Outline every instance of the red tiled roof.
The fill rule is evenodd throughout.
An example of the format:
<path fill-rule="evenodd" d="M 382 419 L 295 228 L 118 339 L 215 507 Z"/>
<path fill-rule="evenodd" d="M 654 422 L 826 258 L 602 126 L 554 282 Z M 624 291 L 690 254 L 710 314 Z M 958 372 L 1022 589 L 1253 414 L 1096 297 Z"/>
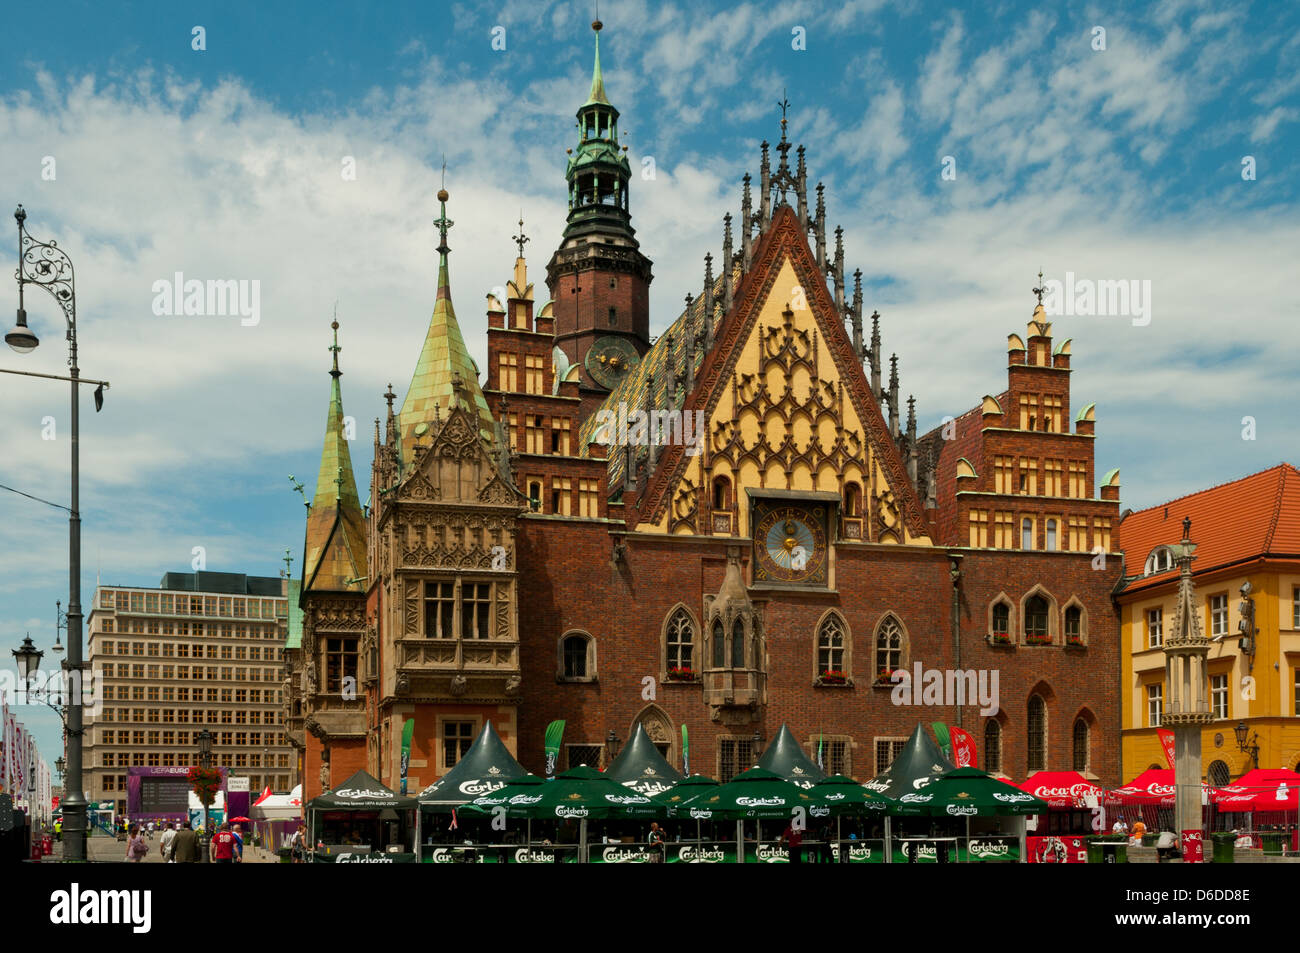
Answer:
<path fill-rule="evenodd" d="M 1196 546 L 1194 572 L 1201 573 L 1261 556 L 1300 556 L 1300 470 L 1286 462 L 1272 468 L 1128 515 L 1119 526 L 1119 542 L 1127 558 L 1126 571 L 1141 577 L 1125 586 L 1127 592 L 1176 579 L 1176 568 L 1150 576 L 1140 576 L 1148 556 L 1156 547 L 1180 542 L 1184 517 L 1192 518 L 1191 537 Z"/>

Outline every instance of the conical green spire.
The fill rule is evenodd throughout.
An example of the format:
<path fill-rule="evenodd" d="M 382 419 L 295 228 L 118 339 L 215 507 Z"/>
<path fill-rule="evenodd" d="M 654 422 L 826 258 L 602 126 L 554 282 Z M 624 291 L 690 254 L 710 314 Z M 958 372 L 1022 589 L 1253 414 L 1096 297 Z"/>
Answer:
<path fill-rule="evenodd" d="M 336 319 L 332 322 L 333 342 L 329 349 L 333 355 L 331 394 L 320 466 L 312 504 L 307 521 L 306 548 L 304 559 L 304 583 L 308 589 L 344 590 L 357 588 L 357 584 L 348 581 L 362 579 L 366 574 L 366 553 L 364 521 L 351 462 L 341 398 L 338 334 L 339 325 Z"/>
<path fill-rule="evenodd" d="M 598 19 L 592 22 L 593 31 L 595 31 L 595 58 L 592 83 L 587 104 L 597 103 L 610 105 L 604 89 L 600 63 L 599 32 L 603 25 Z"/>
<path fill-rule="evenodd" d="M 490 443 L 495 432 L 495 423 L 478 382 L 478 370 L 468 353 L 452 304 L 449 282 L 447 231 L 453 224 L 446 215 L 447 190 L 441 189 L 438 194 L 441 210 L 440 218 L 434 222 L 440 230 L 438 286 L 435 305 L 424 344 L 400 413 L 401 465 L 405 470 L 414 459 L 414 448 L 417 442 L 429 443 L 432 430 L 439 419 L 445 420 L 453 407 L 460 406 L 478 417 L 480 434 Z"/>

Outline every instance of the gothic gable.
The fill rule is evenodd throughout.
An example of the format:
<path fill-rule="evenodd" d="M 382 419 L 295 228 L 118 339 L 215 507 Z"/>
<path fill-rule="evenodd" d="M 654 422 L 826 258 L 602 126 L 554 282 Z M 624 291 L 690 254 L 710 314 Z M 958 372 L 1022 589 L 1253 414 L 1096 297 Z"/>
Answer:
<path fill-rule="evenodd" d="M 745 490 L 830 491 L 842 496 L 849 482 L 857 485 L 866 522 L 861 538 L 878 542 L 928 542 L 921 505 L 865 376 L 793 211 L 783 206 L 759 245 L 752 269 L 741 279 L 733 309 L 723 320 L 716 343 L 703 362 L 696 387 L 687 399 L 682 414 L 703 412 L 705 424 L 703 447 L 692 456 L 680 442 L 666 448 L 638 506 L 643 529 L 694 533 L 709 532 L 703 518 L 715 480 L 726 480 L 736 519 L 733 532 L 749 535 Z"/>

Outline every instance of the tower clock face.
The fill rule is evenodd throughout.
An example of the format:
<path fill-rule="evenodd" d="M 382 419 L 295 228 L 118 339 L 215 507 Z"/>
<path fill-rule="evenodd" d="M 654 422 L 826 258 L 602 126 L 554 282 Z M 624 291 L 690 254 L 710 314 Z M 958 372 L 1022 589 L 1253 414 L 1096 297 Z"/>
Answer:
<path fill-rule="evenodd" d="M 824 585 L 827 580 L 827 543 L 826 524 L 827 510 L 824 505 L 807 505 L 791 504 L 784 501 L 760 501 L 755 504 L 754 546 L 756 550 L 755 581 L 815 585 Z"/>
<path fill-rule="evenodd" d="M 585 366 L 592 379 L 605 388 L 612 390 L 640 362 L 640 356 L 632 342 L 626 338 L 615 335 L 606 335 L 596 340 L 589 349 L 584 361 Z"/>

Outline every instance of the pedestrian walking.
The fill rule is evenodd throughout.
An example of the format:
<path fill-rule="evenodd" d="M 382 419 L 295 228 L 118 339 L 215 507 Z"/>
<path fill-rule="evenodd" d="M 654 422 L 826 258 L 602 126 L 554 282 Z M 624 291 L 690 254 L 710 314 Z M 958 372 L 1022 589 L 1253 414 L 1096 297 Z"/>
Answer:
<path fill-rule="evenodd" d="M 236 838 L 231 831 L 229 822 L 224 822 L 212 838 L 211 845 L 212 862 L 217 863 L 233 863 L 237 862 Z"/>
<path fill-rule="evenodd" d="M 161 836 L 160 848 L 160 852 L 165 862 L 169 863 L 173 862 L 172 850 L 176 834 L 175 828 L 173 822 L 168 822 Z"/>
<path fill-rule="evenodd" d="M 291 863 L 305 863 L 305 849 L 306 839 L 305 826 L 300 824 L 291 839 L 290 845 L 291 849 Z"/>
<path fill-rule="evenodd" d="M 172 862 L 179 863 L 197 863 L 199 859 L 199 847 L 198 838 L 190 821 L 185 821 L 176 833 L 172 843 Z"/>
<path fill-rule="evenodd" d="M 151 819 L 147 824 L 147 836 L 149 840 L 153 840 L 154 829 L 155 827 L 155 822 Z"/>
<path fill-rule="evenodd" d="M 802 830 L 796 827 L 792 821 L 787 827 L 781 836 L 781 840 L 787 845 L 790 863 L 797 864 L 802 863 Z"/>
<path fill-rule="evenodd" d="M 232 833 L 236 840 L 236 852 L 237 862 L 242 862 L 244 850 L 244 840 L 240 824 L 235 824 L 232 829 Z"/>
<path fill-rule="evenodd" d="M 661 863 L 665 862 L 665 837 L 657 822 L 652 822 L 650 828 L 648 839 L 648 843 L 653 852 L 652 857 L 652 862 Z"/>
<path fill-rule="evenodd" d="M 148 854 L 149 850 L 140 828 L 134 825 L 129 830 L 127 842 L 126 861 L 139 863 Z"/>

